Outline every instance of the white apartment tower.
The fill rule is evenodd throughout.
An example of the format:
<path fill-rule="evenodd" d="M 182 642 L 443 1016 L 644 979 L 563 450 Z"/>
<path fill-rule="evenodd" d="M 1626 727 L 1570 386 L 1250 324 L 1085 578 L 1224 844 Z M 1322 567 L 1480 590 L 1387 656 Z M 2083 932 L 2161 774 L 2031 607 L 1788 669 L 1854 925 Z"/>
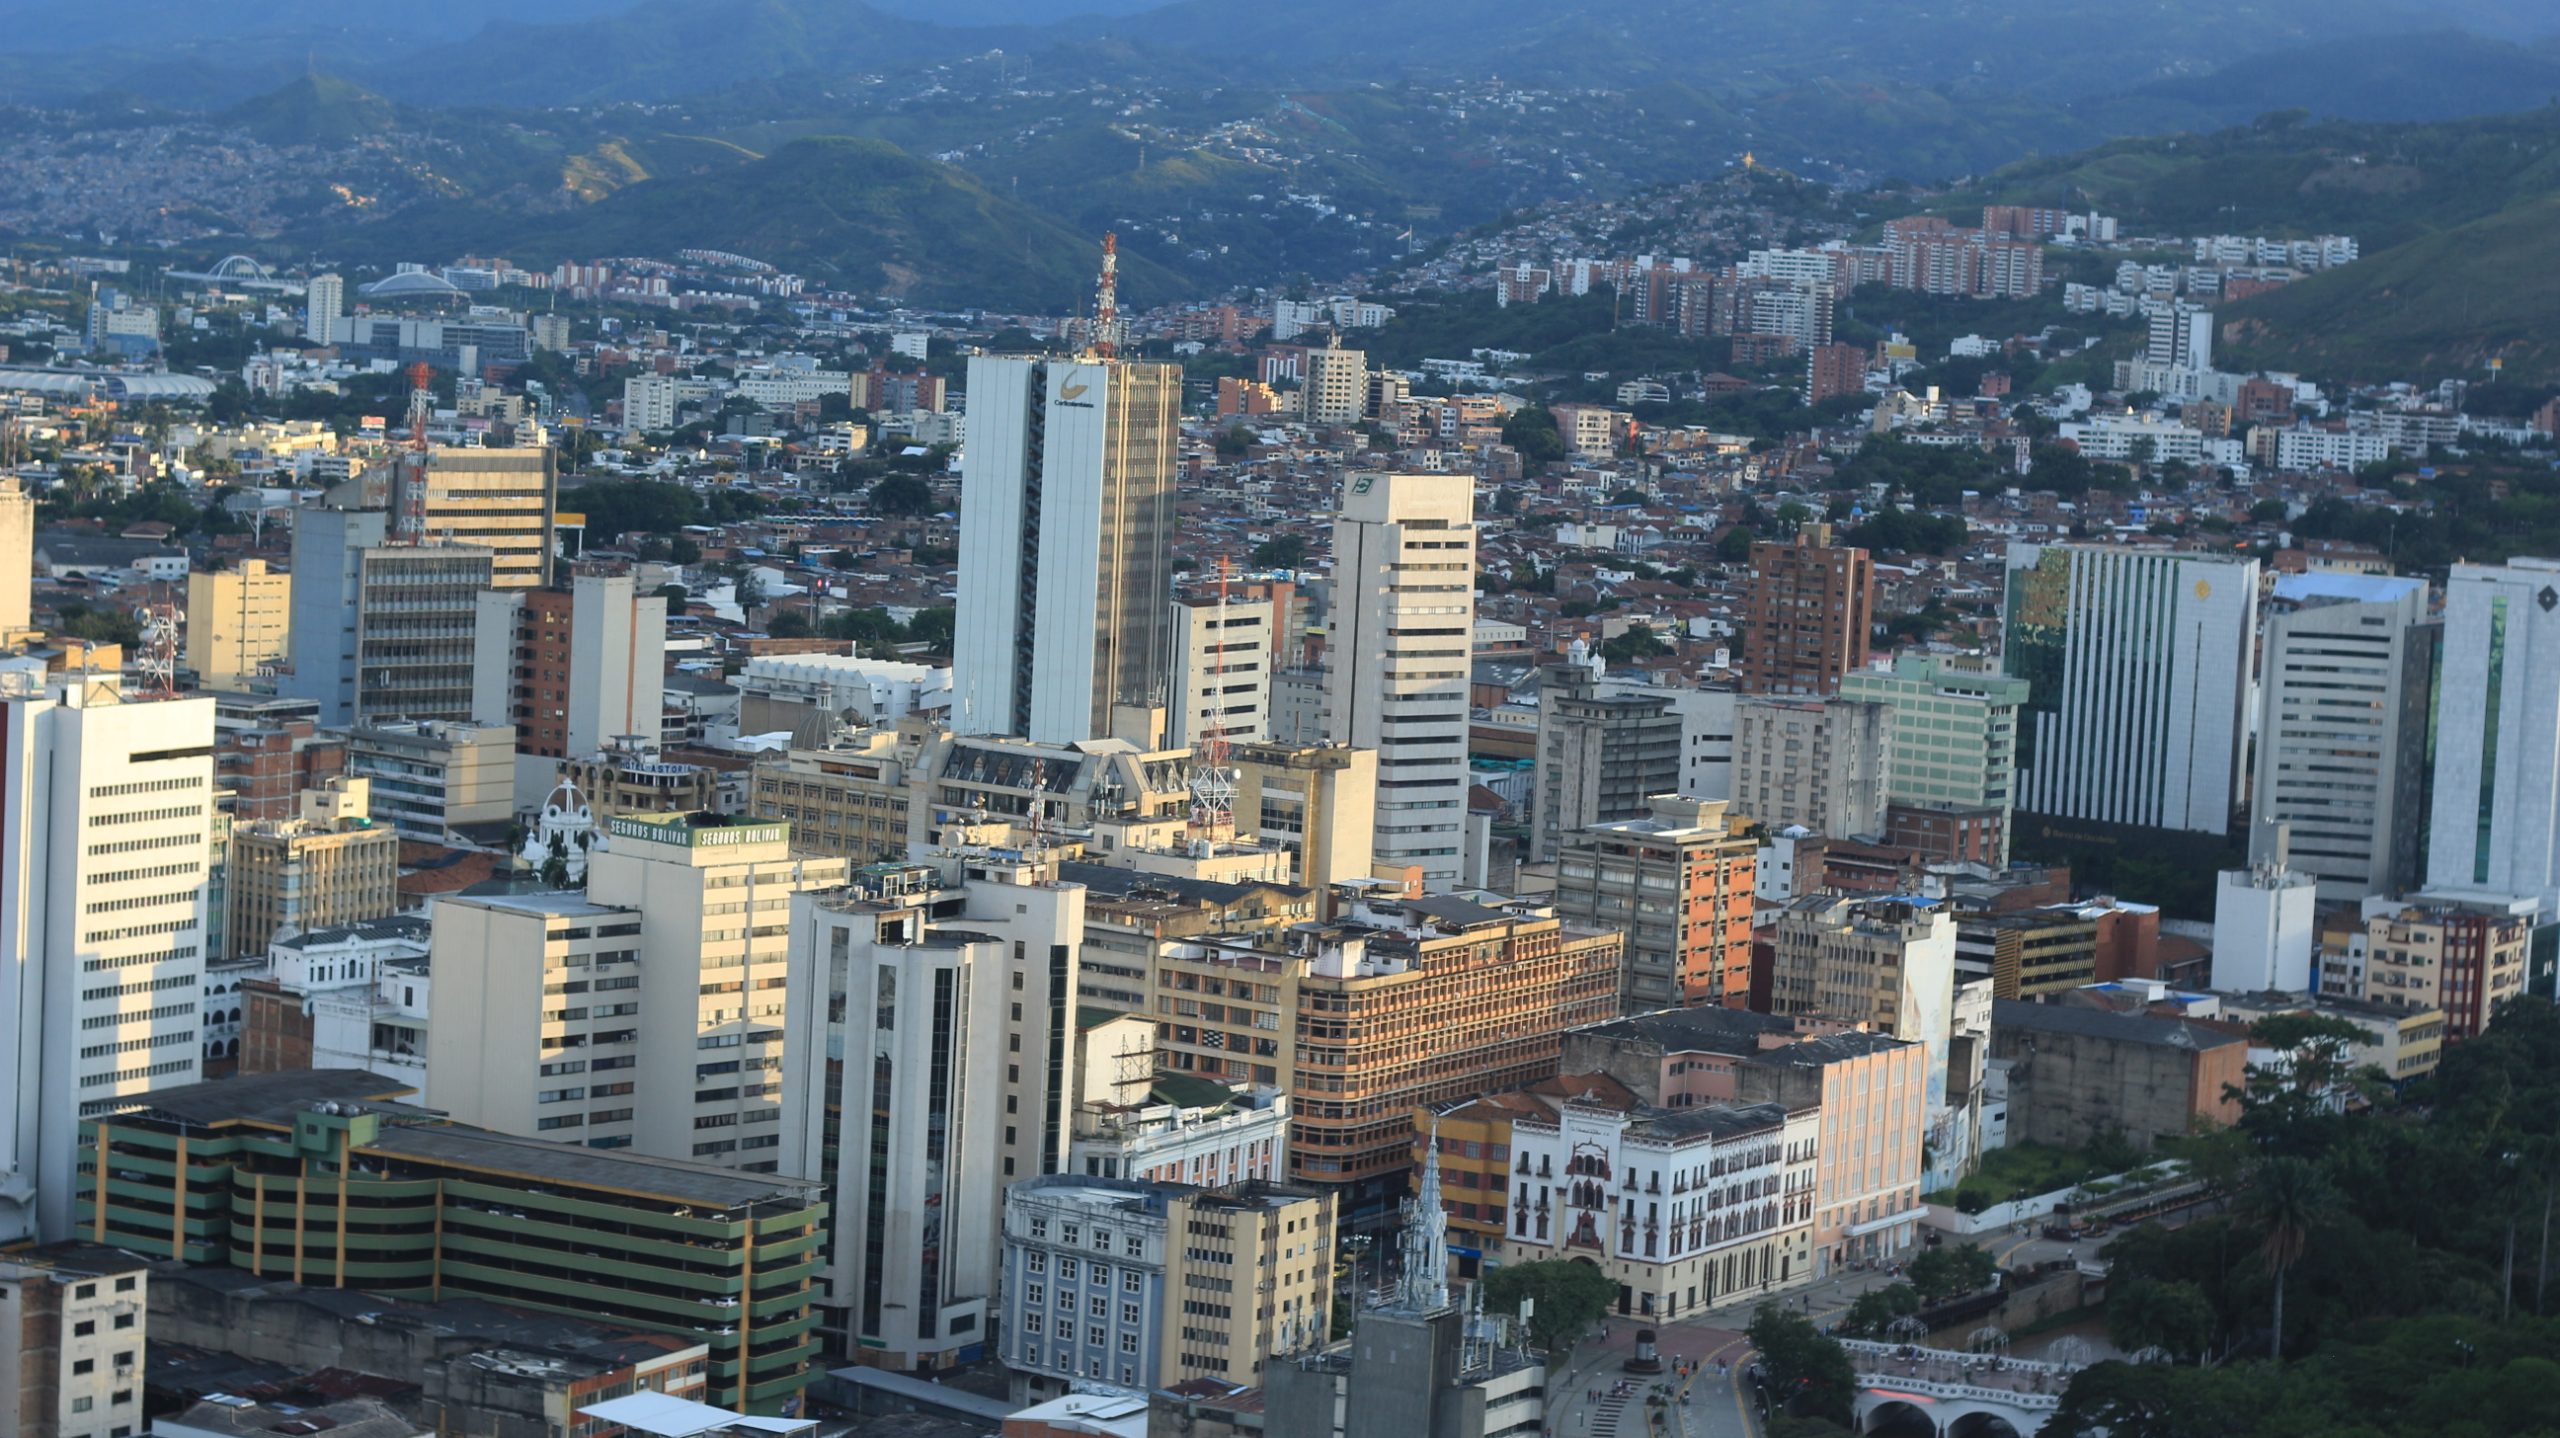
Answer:
<path fill-rule="evenodd" d="M 898 1369 L 944 1368 L 988 1340 L 1002 1251 L 1003 1192 L 1012 1181 L 1061 1171 L 1071 1138 L 1075 1002 L 1086 890 L 1057 880 L 1055 859 L 1013 851 L 941 851 L 928 863 L 864 868 L 849 888 L 800 894 L 792 906 L 781 1172 L 829 1184 L 832 1234 L 820 1323 L 831 1352 L 861 1352 Z"/>
<path fill-rule="evenodd" d="M 1066 744 L 1110 734 L 1115 706 L 1164 706 L 1170 643 L 1175 474 L 1179 435 L 1181 369 L 1167 364 L 976 357 L 969 364 L 952 721 L 957 732 L 1004 734 Z"/>
<path fill-rule="evenodd" d="M 2410 892 L 2422 884 L 2427 737 L 2441 628 L 2428 620 L 2428 585 L 2421 579 L 2312 572 L 2275 579 L 2264 648 L 2250 847 L 2252 865 L 2280 864 L 2316 880 L 2321 900 L 2345 901 Z M 2289 858 L 2274 851 L 2280 835 L 2289 842 Z"/>
<path fill-rule="evenodd" d="M 1338 342 L 1329 342 L 1324 348 L 1307 350 L 1304 392 L 1304 417 L 1309 424 L 1328 425 L 1356 424 L 1364 417 L 1367 403 L 1367 372 L 1365 351 L 1339 348 Z"/>
<path fill-rule="evenodd" d="M 39 661 L 0 666 L 0 1239 L 67 1237 L 72 1229 L 78 1123 L 156 1090 L 198 1082 L 211 837 L 214 703 L 209 697 L 149 701 L 121 699 L 116 682 L 74 675 L 47 678 Z"/>
<path fill-rule="evenodd" d="M 1371 473 L 1349 479 L 1335 526 L 1334 573 L 1336 592 L 1326 664 L 1326 739 L 1379 753 L 1373 862 L 1383 874 L 1419 867 L 1428 886 L 1445 890 L 1463 880 L 1468 791 L 1469 682 L 1476 560 L 1472 480 L 1463 474 Z"/>
<path fill-rule="evenodd" d="M 29 629 L 31 618 L 35 501 L 13 477 L 0 477 L 0 636 Z"/>
<path fill-rule="evenodd" d="M 1231 744 L 1264 741 L 1271 737 L 1270 707 L 1273 606 L 1270 600 L 1230 600 L 1222 604 L 1213 596 L 1189 596 L 1173 602 L 1172 698 L 1165 744 L 1175 747 L 1198 747 L 1215 731 Z"/>
<path fill-rule="evenodd" d="M 307 283 L 303 337 L 314 344 L 326 345 L 334 342 L 337 322 L 344 313 L 345 282 L 341 275 L 330 273 L 313 276 Z"/>
<path fill-rule="evenodd" d="M 439 904 L 431 971 L 429 1101 L 459 1121 L 503 1131 L 767 1172 L 774 1171 L 780 1139 L 786 955 L 793 893 L 843 882 L 845 860 L 792 855 L 787 825 L 673 813 L 614 817 L 588 860 L 585 891 Z"/>
<path fill-rule="evenodd" d="M 2455 564 L 2447 580 L 2436 743 L 2426 876 L 2430 893 L 2500 900 L 2510 896 L 2537 899 L 2544 920 L 2560 915 L 2560 559 L 2516 558 L 2501 566 Z"/>
<path fill-rule="evenodd" d="M 2002 663 L 2005 672 L 2029 682 L 2019 749 L 2018 810 L 2055 818 L 2225 834 L 2243 790 L 2258 592 L 2257 561 L 2212 553 L 2017 542 L 2008 551 Z"/>

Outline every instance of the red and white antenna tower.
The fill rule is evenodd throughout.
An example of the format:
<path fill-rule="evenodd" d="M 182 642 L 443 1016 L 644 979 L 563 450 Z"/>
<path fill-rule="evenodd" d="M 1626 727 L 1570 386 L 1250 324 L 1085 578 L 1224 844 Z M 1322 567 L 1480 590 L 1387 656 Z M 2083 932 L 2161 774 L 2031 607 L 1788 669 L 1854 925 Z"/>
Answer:
<path fill-rule="evenodd" d="M 427 448 L 426 427 L 432 403 L 431 381 L 433 370 L 422 360 L 407 367 L 406 374 L 412 386 L 409 410 L 412 448 L 423 453 Z"/>
<path fill-rule="evenodd" d="M 1102 242 L 1102 262 L 1097 284 L 1094 326 L 1090 348 L 1095 357 L 1105 360 L 1116 358 L 1122 336 L 1117 301 L 1117 257 L 1116 232 L 1106 232 Z"/>
<path fill-rule="evenodd" d="M 183 613 L 173 601 L 163 598 L 138 607 L 134 615 L 140 629 L 141 642 L 137 664 L 143 697 L 157 699 L 173 698 L 177 691 L 175 676 Z"/>
<path fill-rule="evenodd" d="M 1192 792 L 1191 829 L 1195 844 L 1204 851 L 1234 834 L 1234 810 L 1237 788 L 1224 719 L 1230 560 L 1224 553 L 1218 558 L 1217 604 L 1211 648 L 1211 707 L 1195 756 L 1189 784 Z"/>
<path fill-rule="evenodd" d="M 422 361 L 409 366 L 405 372 L 412 385 L 409 414 L 411 454 L 394 457 L 392 471 L 395 492 L 393 502 L 395 533 L 403 544 L 425 543 L 428 450 L 427 424 L 432 405 L 432 368 Z"/>

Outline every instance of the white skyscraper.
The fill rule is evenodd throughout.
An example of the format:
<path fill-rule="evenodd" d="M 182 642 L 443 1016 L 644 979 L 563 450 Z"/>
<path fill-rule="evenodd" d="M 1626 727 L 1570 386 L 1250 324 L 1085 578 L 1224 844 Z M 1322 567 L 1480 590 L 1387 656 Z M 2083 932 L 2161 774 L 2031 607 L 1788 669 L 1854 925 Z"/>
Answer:
<path fill-rule="evenodd" d="M 71 1236 L 79 1121 L 149 1093 L 198 1081 L 212 807 L 212 699 L 122 700 L 115 681 L 43 674 L 40 660 L 0 666 L 0 1239 Z"/>
<path fill-rule="evenodd" d="M 1214 597 L 1189 597 L 1173 602 L 1172 700 L 1165 743 L 1174 746 L 1201 746 L 1214 730 L 1232 744 L 1264 741 L 1271 737 L 1270 711 L 1273 604 L 1268 600 L 1232 600 L 1221 605 Z"/>
<path fill-rule="evenodd" d="M 307 283 L 305 314 L 303 328 L 304 338 L 316 344 L 325 345 L 333 342 L 336 322 L 344 312 L 344 279 L 332 273 L 315 276 Z"/>
<path fill-rule="evenodd" d="M 2008 549 L 2003 671 L 2030 681 L 2019 753 L 2018 810 L 2052 817 L 2211 833 L 2227 832 L 2242 794 L 2258 584 L 2257 561 L 2207 553 L 2020 542 Z"/>
<path fill-rule="evenodd" d="M 1469 682 L 1476 560 L 1472 480 L 1463 474 L 1359 474 L 1348 481 L 1334 532 L 1335 601 L 1326 664 L 1326 738 L 1379 753 L 1374 862 L 1384 872 L 1419 866 L 1429 887 L 1443 890 L 1462 881 L 1468 793 Z"/>
<path fill-rule="evenodd" d="M 938 853 L 930 863 L 865 868 L 851 888 L 798 895 L 792 907 L 780 1171 L 829 1184 L 831 1239 L 820 1322 L 834 1346 L 869 1353 L 899 1368 L 943 1368 L 986 1341 L 1001 1259 L 1003 1191 L 1013 1181 L 1059 1171 L 1071 1140 L 1075 1004 L 1086 889 L 1057 881 L 1055 858 L 967 848 Z M 1117 1247 L 1091 1254 L 1097 1264 L 1119 1259 Z"/>
<path fill-rule="evenodd" d="M 2316 880 L 2323 900 L 2347 901 L 2414 890 L 2421 882 L 2426 745 L 2440 629 L 2427 621 L 2428 586 L 2420 579 L 2322 573 L 2280 576 L 2275 581 L 2261 673 L 2262 701 L 2252 799 L 2251 863 L 2275 863 L 2278 835 L 2289 836 L 2289 868 Z"/>
<path fill-rule="evenodd" d="M 2560 559 L 2517 558 L 2502 566 L 2455 564 L 2448 577 L 2426 881 L 2434 894 L 2536 898 L 2545 919 L 2560 915 L 2560 624 Z"/>
<path fill-rule="evenodd" d="M 958 732 L 1007 734 L 1061 744 L 1110 734 L 1114 706 L 1163 707 L 1170 650 L 1175 470 L 1179 435 L 1180 368 L 1162 364 L 979 357 L 970 360 L 955 643 L 953 725 Z"/>

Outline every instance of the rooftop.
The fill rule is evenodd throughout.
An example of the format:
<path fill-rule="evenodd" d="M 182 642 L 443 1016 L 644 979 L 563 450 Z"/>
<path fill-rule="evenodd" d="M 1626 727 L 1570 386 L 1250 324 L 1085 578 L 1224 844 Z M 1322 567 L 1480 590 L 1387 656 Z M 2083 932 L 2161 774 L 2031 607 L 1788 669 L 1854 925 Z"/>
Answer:
<path fill-rule="evenodd" d="M 2043 1004 L 2010 1000 L 1993 1001 L 1993 1033 L 2004 1030 L 2056 1034 L 2201 1051 L 2246 1042 L 2246 1037 L 2182 1020 L 2116 1013 L 2105 1009 Z"/>

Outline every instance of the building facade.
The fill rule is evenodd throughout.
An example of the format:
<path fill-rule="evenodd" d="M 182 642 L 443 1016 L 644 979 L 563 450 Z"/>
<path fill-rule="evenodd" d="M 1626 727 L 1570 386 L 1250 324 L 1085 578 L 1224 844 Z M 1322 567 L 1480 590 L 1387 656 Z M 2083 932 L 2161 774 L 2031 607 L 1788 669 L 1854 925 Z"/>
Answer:
<path fill-rule="evenodd" d="M 205 689 L 243 690 L 271 664 L 285 660 L 289 652 L 291 575 L 272 571 L 263 559 L 242 559 L 233 569 L 190 572 L 187 583 L 185 662 Z"/>
<path fill-rule="evenodd" d="M 1749 999 L 1757 847 L 1724 803 L 1656 794 L 1647 816 L 1588 826 L 1567 836 L 1557 862 L 1555 900 L 1559 918 L 1579 927 L 1625 935 L 1620 1005 L 1627 1012 L 1708 1004 L 1740 1007 Z"/>
<path fill-rule="evenodd" d="M 0 1099 L 0 1240 L 64 1238 L 71 1232 L 78 1129 L 84 1119 L 200 1077 L 203 986 L 211 926 L 207 895 L 214 826 L 212 783 L 213 702 L 209 699 L 124 700 L 116 683 L 75 675 L 44 677 L 39 660 L 0 666 Z"/>
<path fill-rule="evenodd" d="M 511 727 L 431 720 L 359 726 L 346 730 L 346 775 L 368 781 L 372 816 L 405 839 L 443 845 L 453 831 L 476 825 L 505 825 L 513 811 L 514 733 Z"/>
<path fill-rule="evenodd" d="M 1568 835 L 1593 825 L 1642 817 L 1652 796 L 1677 791 L 1682 777 L 1683 725 L 1668 696 L 1633 691 L 1604 695 L 1597 691 L 1598 677 L 1586 663 L 1569 662 L 1540 670 L 1539 716 L 1532 784 L 1531 859 L 1538 863 L 1552 860 Z"/>
<path fill-rule="evenodd" d="M 1180 367 L 1111 361 L 1063 362 L 982 356 L 970 360 L 960 569 L 971 577 L 960 593 L 955 637 L 952 724 L 963 733 L 1006 734 L 1061 744 L 1111 734 L 1114 706 L 1159 703 L 1170 655 L 1175 459 L 1179 436 Z"/>
<path fill-rule="evenodd" d="M 2251 861 L 2268 862 L 2282 825 L 2285 865 L 2316 880 L 2323 900 L 2356 901 L 2375 894 L 2398 895 L 2418 887 L 2425 875 L 2428 738 L 2442 628 L 2428 619 L 2428 587 L 2424 580 L 2309 572 L 2276 577 L 2267 624 L 2255 780 L 2251 795 Z"/>
<path fill-rule="evenodd" d="M 2019 808 L 2056 818 L 2224 834 L 2245 791 L 2247 724 L 2259 586 L 2256 560 L 2212 553 L 2012 543 L 2007 558 L 2003 670 L 2030 685 L 2020 741 Z"/>
<path fill-rule="evenodd" d="M 2502 566 L 2455 564 L 2445 586 L 2441 692 L 2464 700 L 2438 707 L 2425 886 L 2432 893 L 2496 900 L 2504 896 L 2533 898 L 2546 918 L 2560 915 L 2560 560 L 2517 558 Z"/>
<path fill-rule="evenodd" d="M 1744 645 L 1739 668 L 1740 688 L 1750 694 L 1821 697 L 1836 693 L 1841 677 L 1867 664 L 1873 620 L 1874 578 L 1872 559 L 1864 549 L 1831 545 L 1828 524 L 1807 523 L 1792 542 L 1763 541 L 1753 543 Z"/>
<path fill-rule="evenodd" d="M 2383 905 L 2368 917 L 2361 990 L 2355 997 L 2394 1009 L 2440 1010 L 2445 1020 L 2444 1039 L 2450 1042 L 2478 1036 L 2493 1019 L 2498 1006 L 2525 993 L 2532 925 L 2521 916 L 2439 904 Z"/>
<path fill-rule="evenodd" d="M 1889 804 L 1949 815 L 1989 810 L 1997 813 L 1998 833 L 1989 847 L 1991 867 L 2005 867 L 2009 856 L 2009 819 L 2014 807 L 2019 714 L 2028 699 L 2028 683 L 1989 669 L 1963 666 L 1941 655 L 1909 651 L 1896 656 L 1890 673 L 1865 668 L 1844 677 L 1839 694 L 1845 699 L 1882 703 L 1891 706 L 1891 752 L 1886 768 L 1886 794 Z"/>
<path fill-rule="evenodd" d="M 1327 652 L 1325 735 L 1330 742 L 1378 751 L 1378 780 L 1372 859 L 1383 873 L 1419 869 L 1426 885 L 1443 890 L 1463 880 L 1468 791 L 1469 682 L 1476 554 L 1472 479 L 1454 474 L 1360 474 L 1348 480 L 1335 526 L 1334 559 L 1337 589 Z"/>
<path fill-rule="evenodd" d="M 1269 740 L 1273 638 L 1273 603 L 1268 600 L 1221 600 L 1194 596 L 1173 602 L 1171 685 L 1166 743 L 1197 748 L 1214 733 L 1232 745 Z"/>
<path fill-rule="evenodd" d="M 398 909 L 399 834 L 370 820 L 368 780 L 339 778 L 303 796 L 302 813 L 297 819 L 235 824 L 230 833 L 224 887 L 226 914 L 222 958 L 263 956 L 277 933 L 336 927 L 390 916 Z"/>
<path fill-rule="evenodd" d="M 1798 825 L 1820 835 L 1876 839 L 1885 832 L 1888 803 L 1888 775 L 1894 762 L 1895 710 L 1885 703 L 1841 698 L 1819 699 L 1745 698 L 1736 704 L 1732 789 L 1734 809 L 1773 830 Z"/>

